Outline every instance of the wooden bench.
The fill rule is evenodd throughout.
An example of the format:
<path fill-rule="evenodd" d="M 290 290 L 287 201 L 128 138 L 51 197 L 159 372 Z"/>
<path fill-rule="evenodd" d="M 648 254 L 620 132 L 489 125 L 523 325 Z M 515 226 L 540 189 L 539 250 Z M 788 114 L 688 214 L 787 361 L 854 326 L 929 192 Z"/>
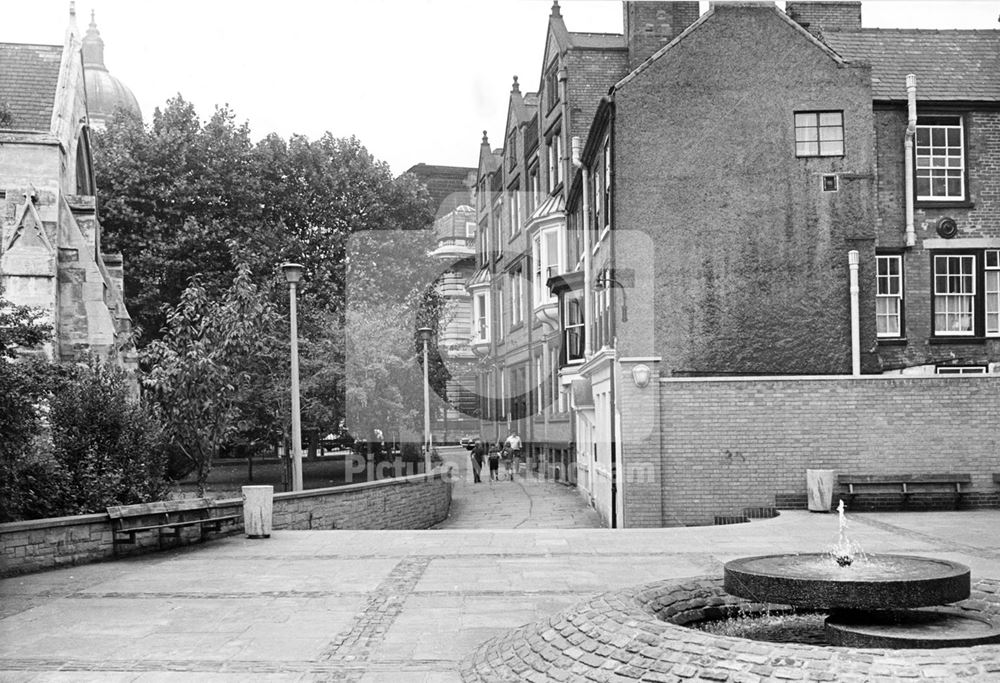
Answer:
<path fill-rule="evenodd" d="M 902 501 L 904 505 L 909 501 L 911 495 L 918 493 L 941 493 L 943 488 L 954 494 L 954 503 L 956 507 L 964 492 L 962 486 L 971 484 L 971 474 L 942 473 L 942 474 L 839 474 L 837 483 L 848 488 L 847 495 L 850 502 L 857 493 L 856 487 L 874 487 L 884 490 L 867 492 L 883 492 L 887 488 L 902 495 Z"/>
<path fill-rule="evenodd" d="M 182 528 L 196 526 L 200 527 L 201 541 L 205 540 L 209 532 L 221 530 L 223 524 L 231 524 L 242 516 L 238 514 L 214 515 L 212 501 L 202 498 L 107 507 L 107 511 L 112 523 L 114 552 L 117 556 L 119 544 L 134 544 L 137 533 L 158 531 L 158 543 L 162 549 L 165 536 L 179 540 Z"/>

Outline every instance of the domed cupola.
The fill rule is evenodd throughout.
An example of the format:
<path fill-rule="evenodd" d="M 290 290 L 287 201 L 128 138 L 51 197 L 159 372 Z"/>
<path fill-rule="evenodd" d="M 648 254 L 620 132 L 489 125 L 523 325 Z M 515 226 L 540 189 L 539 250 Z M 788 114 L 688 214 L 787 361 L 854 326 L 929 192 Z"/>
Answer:
<path fill-rule="evenodd" d="M 107 121 L 111 120 L 118 108 L 123 108 L 141 120 L 141 111 L 137 100 L 129 88 L 108 72 L 104 62 L 104 42 L 97 28 L 92 10 L 90 23 L 82 42 L 82 52 L 88 110 L 91 126 L 98 129 L 103 129 Z"/>

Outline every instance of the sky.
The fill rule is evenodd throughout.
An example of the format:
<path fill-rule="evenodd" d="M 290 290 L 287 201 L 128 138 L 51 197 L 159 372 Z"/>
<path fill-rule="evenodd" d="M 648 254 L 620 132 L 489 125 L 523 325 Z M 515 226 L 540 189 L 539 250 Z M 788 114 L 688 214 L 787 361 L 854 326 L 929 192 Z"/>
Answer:
<path fill-rule="evenodd" d="M 238 122 L 248 122 L 255 141 L 273 131 L 286 138 L 295 133 L 315 139 L 327 131 L 338 137 L 355 135 L 397 175 L 417 163 L 475 167 L 484 128 L 495 148 L 501 146 L 512 75 L 518 75 L 522 93 L 538 89 L 550 0 L 182 0 L 76 0 L 77 24 L 85 32 L 92 12 L 105 43 L 105 66 L 134 92 L 148 123 L 154 110 L 178 94 L 194 104 L 199 115 L 206 120 L 217 105 L 229 105 Z M 999 29 L 1000 0 L 870 0 L 862 3 L 864 27 Z M 62 44 L 69 17 L 69 0 L 1 1 L 0 42 Z M 622 32 L 622 3 L 595 0 L 562 0 L 562 13 L 569 31 Z"/>

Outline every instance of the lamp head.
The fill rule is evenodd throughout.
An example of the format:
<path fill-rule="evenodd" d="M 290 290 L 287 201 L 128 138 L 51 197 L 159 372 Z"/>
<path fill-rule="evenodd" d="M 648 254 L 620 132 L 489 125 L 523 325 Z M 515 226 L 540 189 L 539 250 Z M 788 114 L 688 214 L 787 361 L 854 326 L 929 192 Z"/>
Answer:
<path fill-rule="evenodd" d="M 291 284 L 297 283 L 301 280 L 303 269 L 303 265 L 296 263 L 286 262 L 281 265 L 286 281 Z"/>
<path fill-rule="evenodd" d="M 433 335 L 433 329 L 429 327 L 422 327 L 417 330 L 419 337 L 422 341 L 430 341 Z"/>

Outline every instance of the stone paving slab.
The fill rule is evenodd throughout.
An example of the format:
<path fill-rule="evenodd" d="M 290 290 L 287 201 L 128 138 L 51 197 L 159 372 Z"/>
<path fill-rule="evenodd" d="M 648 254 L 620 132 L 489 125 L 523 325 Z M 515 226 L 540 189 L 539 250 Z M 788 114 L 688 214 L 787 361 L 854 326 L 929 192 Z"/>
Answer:
<path fill-rule="evenodd" d="M 724 561 L 748 555 L 823 551 L 837 539 L 837 515 L 784 512 L 779 518 L 738 525 L 672 529 L 608 530 L 575 489 L 536 479 L 476 484 L 459 468 L 451 517 L 432 531 L 283 531 L 261 540 L 232 537 L 157 554 L 0 580 L 0 681 L 317 681 L 458 683 L 461 661 L 485 642 L 570 609 L 605 592 L 663 580 L 720 575 Z M 1000 510 L 948 513 L 867 513 L 850 516 L 852 537 L 870 552 L 915 553 L 951 559 L 971 565 L 974 577 L 1000 577 Z M 546 668 L 547 674 L 523 672 L 512 680 L 583 680 L 571 671 L 575 660 Z M 699 671 L 720 681 L 752 680 L 724 668 Z M 802 674 L 792 668 L 776 666 L 754 681 Z M 664 680 L 681 680 L 700 672 L 680 663 Z M 570 652 L 595 662 L 608 654 L 595 649 Z"/>

